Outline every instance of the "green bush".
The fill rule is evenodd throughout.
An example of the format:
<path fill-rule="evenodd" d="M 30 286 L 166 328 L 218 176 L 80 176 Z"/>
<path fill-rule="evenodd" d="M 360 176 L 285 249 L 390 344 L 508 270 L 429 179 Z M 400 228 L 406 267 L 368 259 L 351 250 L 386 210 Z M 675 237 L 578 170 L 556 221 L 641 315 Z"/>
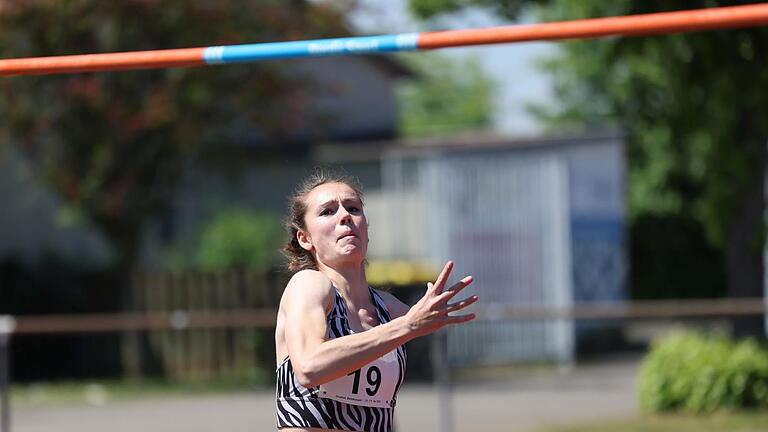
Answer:
<path fill-rule="evenodd" d="M 280 255 L 280 247 L 283 236 L 283 232 L 278 218 L 270 213 L 254 212 L 246 210 L 235 209 L 219 212 L 204 229 L 196 256 L 197 266 L 204 271 L 221 271 L 236 267 L 243 267 L 258 270 L 264 270 L 278 262 Z"/>
<path fill-rule="evenodd" d="M 736 343 L 724 336 L 706 336 L 693 332 L 679 331 L 654 341 L 651 350 L 642 364 L 638 381 L 640 403 L 644 409 L 656 412 L 676 410 L 697 413 L 711 412 L 720 409 L 768 408 L 768 351 L 750 339 Z"/>

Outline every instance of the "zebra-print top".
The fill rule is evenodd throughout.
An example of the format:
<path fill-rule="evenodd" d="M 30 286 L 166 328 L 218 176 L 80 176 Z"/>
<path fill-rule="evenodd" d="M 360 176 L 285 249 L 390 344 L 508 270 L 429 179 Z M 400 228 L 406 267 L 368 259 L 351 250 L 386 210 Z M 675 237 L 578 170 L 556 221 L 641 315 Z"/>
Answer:
<path fill-rule="evenodd" d="M 290 427 L 309 428 L 320 428 L 337 430 L 375 432 L 390 432 L 393 428 L 393 421 L 395 398 L 404 377 L 406 358 L 405 346 L 401 346 L 396 349 L 397 362 L 399 366 L 399 374 L 395 394 L 392 399 L 392 406 L 384 408 L 349 404 L 320 396 L 320 387 L 306 388 L 299 383 L 295 376 L 290 358 L 286 358 L 277 368 L 276 400 L 278 429 Z M 327 318 L 328 338 L 336 338 L 351 334 L 345 303 L 339 292 L 336 290 L 334 305 Z M 369 288 L 377 313 L 379 322 L 383 324 L 390 321 L 391 317 L 381 296 L 374 290 Z"/>

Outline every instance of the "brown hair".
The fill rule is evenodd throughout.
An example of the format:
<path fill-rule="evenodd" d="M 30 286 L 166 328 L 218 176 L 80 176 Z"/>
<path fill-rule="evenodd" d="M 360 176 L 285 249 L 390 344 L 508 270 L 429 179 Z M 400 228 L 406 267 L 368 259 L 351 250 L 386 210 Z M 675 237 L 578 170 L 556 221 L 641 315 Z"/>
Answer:
<path fill-rule="evenodd" d="M 285 220 L 284 225 L 290 236 L 288 243 L 282 248 L 288 260 L 287 266 L 289 271 L 294 272 L 307 269 L 317 270 L 318 266 L 313 255 L 299 244 L 296 233 L 300 230 L 306 230 L 306 224 L 305 217 L 307 209 L 306 198 L 312 190 L 321 185 L 331 183 L 342 183 L 352 188 L 362 202 L 363 198 L 362 187 L 357 179 L 342 172 L 324 168 L 318 168 L 312 174 L 299 184 L 293 195 L 289 197 L 289 213 Z"/>

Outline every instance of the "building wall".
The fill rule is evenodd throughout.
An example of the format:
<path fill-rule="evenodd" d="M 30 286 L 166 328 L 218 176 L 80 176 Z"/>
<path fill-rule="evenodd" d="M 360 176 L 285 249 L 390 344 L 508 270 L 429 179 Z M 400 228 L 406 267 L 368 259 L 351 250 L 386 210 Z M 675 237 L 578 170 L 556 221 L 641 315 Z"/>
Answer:
<path fill-rule="evenodd" d="M 626 190 L 624 175 L 624 164 L 623 146 L 615 142 L 602 142 L 568 149 L 567 154 L 569 168 L 570 202 L 570 229 L 572 234 L 571 245 L 574 251 L 572 268 L 574 281 L 574 297 L 576 301 L 614 301 L 626 299 L 628 291 L 624 285 L 627 279 L 627 269 L 625 224 Z"/>
<path fill-rule="evenodd" d="M 390 138 L 396 135 L 397 107 L 396 95 L 393 90 L 393 75 L 364 57 L 344 57 L 340 58 L 319 58 L 296 60 L 294 72 L 298 75 L 305 76 L 310 85 L 311 105 L 315 115 L 326 120 L 327 134 L 332 139 L 351 139 Z"/>
<path fill-rule="evenodd" d="M 624 167 L 621 141 L 614 138 L 575 138 L 556 141 L 542 140 L 525 143 L 498 143 L 486 148 L 470 141 L 462 148 L 442 147 L 393 155 L 384 170 L 386 189 L 397 202 L 383 208 L 395 208 L 402 217 L 386 219 L 395 223 L 385 228 L 390 241 L 388 254 L 431 260 L 437 267 L 449 259 L 456 261 L 455 278 L 469 273 L 475 276 L 475 283 L 467 289 L 467 294 L 479 293 L 483 308 L 507 305 L 517 307 L 534 306 L 567 307 L 578 301 L 620 300 L 626 297 L 624 222 Z M 572 320 L 519 322 L 477 322 L 448 330 L 448 350 L 454 364 L 499 363 L 514 361 L 571 361 L 575 354 L 577 338 L 604 328 L 599 326 L 582 326 L 577 329 Z"/>

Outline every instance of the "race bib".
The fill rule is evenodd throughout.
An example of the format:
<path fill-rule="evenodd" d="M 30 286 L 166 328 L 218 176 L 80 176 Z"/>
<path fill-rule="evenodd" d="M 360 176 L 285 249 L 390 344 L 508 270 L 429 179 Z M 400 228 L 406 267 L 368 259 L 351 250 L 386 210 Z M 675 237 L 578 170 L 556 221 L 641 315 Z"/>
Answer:
<path fill-rule="evenodd" d="M 350 404 L 386 408 L 393 407 L 396 387 L 399 380 L 400 370 L 395 349 L 381 357 L 357 370 L 345 376 L 319 386 L 319 396 Z"/>

